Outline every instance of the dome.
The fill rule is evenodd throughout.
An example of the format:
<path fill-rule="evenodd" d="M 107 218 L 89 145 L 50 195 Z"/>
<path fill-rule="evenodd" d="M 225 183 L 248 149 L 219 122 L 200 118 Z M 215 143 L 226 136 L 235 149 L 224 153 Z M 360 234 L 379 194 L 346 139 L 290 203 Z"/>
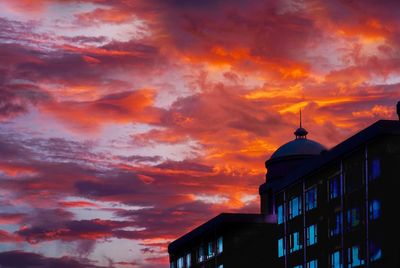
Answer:
<path fill-rule="evenodd" d="M 323 151 L 327 149 L 324 146 L 317 142 L 304 138 L 296 138 L 296 139 L 289 142 L 285 144 L 280 147 L 272 154 L 271 159 L 279 158 L 282 157 L 286 156 L 305 155 L 318 155 Z"/>

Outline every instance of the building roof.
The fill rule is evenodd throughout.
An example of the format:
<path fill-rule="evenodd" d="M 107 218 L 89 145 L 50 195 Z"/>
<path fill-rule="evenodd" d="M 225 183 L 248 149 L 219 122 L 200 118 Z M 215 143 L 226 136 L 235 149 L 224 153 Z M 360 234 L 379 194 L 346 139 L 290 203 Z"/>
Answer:
<path fill-rule="evenodd" d="M 360 147 L 362 145 L 382 135 L 392 134 L 393 135 L 400 135 L 400 121 L 394 120 L 380 120 L 366 128 L 322 154 L 312 159 L 307 159 L 295 170 L 283 178 L 279 180 L 272 182 L 275 191 L 279 191 L 302 178 L 315 172 L 329 163 L 338 159 Z M 258 192 L 262 193 L 266 190 L 268 182 L 261 185 Z"/>
<path fill-rule="evenodd" d="M 260 214 L 252 214 L 230 213 L 222 213 L 196 228 L 177 239 L 169 244 L 168 249 L 168 253 L 174 252 L 184 246 L 188 243 L 199 238 L 203 236 L 214 232 L 214 230 L 226 224 L 239 223 L 263 223 L 268 224 L 269 222 L 267 216 Z"/>
<path fill-rule="evenodd" d="M 299 155 L 319 155 L 322 151 L 326 150 L 326 147 L 325 147 L 319 143 L 309 139 L 303 138 L 298 138 L 296 139 L 291 141 L 283 145 L 276 150 L 272 155 L 270 159 L 276 159 L 281 157 Z"/>

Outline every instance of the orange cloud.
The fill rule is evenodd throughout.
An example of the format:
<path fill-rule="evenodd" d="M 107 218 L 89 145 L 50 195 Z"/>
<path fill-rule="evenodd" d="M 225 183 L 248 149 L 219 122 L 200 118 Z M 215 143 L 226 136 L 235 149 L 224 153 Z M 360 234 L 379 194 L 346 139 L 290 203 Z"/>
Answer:
<path fill-rule="evenodd" d="M 48 103 L 42 106 L 43 111 L 49 113 L 73 126 L 79 127 L 82 130 L 91 130 L 96 129 L 100 125 L 109 122 L 117 122 L 124 123 L 133 122 L 154 123 L 159 120 L 159 111 L 153 107 L 155 91 L 148 89 L 135 90 L 137 91 L 120 93 L 109 95 L 94 101 L 80 102 L 76 102 L 72 101 L 68 102 L 56 102 Z"/>

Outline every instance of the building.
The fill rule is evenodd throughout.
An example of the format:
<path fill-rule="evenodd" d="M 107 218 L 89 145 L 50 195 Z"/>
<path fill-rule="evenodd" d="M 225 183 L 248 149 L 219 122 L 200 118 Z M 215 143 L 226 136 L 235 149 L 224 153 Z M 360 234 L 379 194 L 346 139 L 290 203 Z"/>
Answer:
<path fill-rule="evenodd" d="M 275 232 L 276 224 L 267 222 L 264 215 L 260 214 L 231 214 L 223 213 L 214 218 L 183 236 L 169 245 L 169 250 L 172 268 L 189 268 L 212 267 L 216 268 L 231 267 L 256 267 L 260 266 L 268 267 L 268 259 L 264 257 L 267 252 L 273 252 L 276 248 L 271 244 L 266 244 L 265 241 L 271 241 Z"/>
<path fill-rule="evenodd" d="M 222 214 L 176 240 L 169 245 L 171 267 L 187 268 L 192 267 L 274 267 L 301 268 L 330 267 L 334 268 L 347 267 L 400 267 L 400 233 L 396 231 L 398 223 L 396 212 L 400 203 L 397 199 L 400 182 L 400 121 L 380 120 L 329 150 L 317 142 L 307 139 L 307 131 L 301 127 L 295 131 L 295 139 L 281 146 L 265 163 L 267 169 L 266 182 L 259 187 L 261 214 Z M 190 253 L 190 261 L 182 260 Z M 217 250 L 221 242 L 223 250 Z M 257 246 L 248 247 L 253 244 Z"/>

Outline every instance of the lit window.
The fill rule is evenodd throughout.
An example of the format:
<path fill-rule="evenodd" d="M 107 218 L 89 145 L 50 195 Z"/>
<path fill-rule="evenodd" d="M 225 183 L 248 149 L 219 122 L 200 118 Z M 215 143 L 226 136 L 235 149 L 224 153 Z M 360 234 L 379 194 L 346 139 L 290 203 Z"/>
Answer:
<path fill-rule="evenodd" d="M 297 265 L 292 268 L 303 268 L 303 265 Z"/>
<path fill-rule="evenodd" d="M 354 246 L 350 248 L 348 248 L 348 268 L 356 267 L 360 266 L 364 264 L 364 260 L 360 257 L 360 247 L 358 246 Z"/>
<path fill-rule="evenodd" d="M 370 257 L 370 261 L 373 262 L 378 260 L 381 259 L 382 255 L 382 250 L 381 248 L 375 241 L 371 240 L 370 243 L 369 247 Z"/>
<path fill-rule="evenodd" d="M 184 266 L 184 261 L 183 257 L 180 257 L 178 260 L 177 264 L 177 268 L 183 268 L 184 267 L 183 264 Z"/>
<path fill-rule="evenodd" d="M 302 244 L 301 237 L 299 232 L 295 232 L 290 235 L 289 245 L 290 250 L 290 254 L 291 253 L 299 250 L 302 249 Z"/>
<path fill-rule="evenodd" d="M 348 229 L 351 229 L 357 227 L 360 223 L 360 209 L 358 208 L 352 208 L 347 211 L 347 225 Z"/>
<path fill-rule="evenodd" d="M 278 257 L 281 257 L 285 255 L 285 242 L 283 238 L 282 238 L 278 240 Z"/>
<path fill-rule="evenodd" d="M 381 175 L 381 163 L 379 159 L 374 159 L 371 161 L 370 168 L 369 180 L 374 180 L 378 179 Z"/>
<path fill-rule="evenodd" d="M 280 205 L 278 205 L 277 208 L 277 222 L 278 224 L 282 224 L 284 221 L 284 209 L 282 204 Z"/>
<path fill-rule="evenodd" d="M 294 218 L 298 216 L 302 213 L 301 202 L 301 198 L 297 196 L 297 197 L 292 198 L 289 203 L 289 217 L 290 219 Z"/>
<path fill-rule="evenodd" d="M 336 212 L 334 215 L 333 219 L 330 222 L 330 235 L 331 237 L 339 235 L 341 233 L 342 219 L 342 213 L 340 212 Z"/>
<path fill-rule="evenodd" d="M 340 251 L 337 251 L 333 252 L 330 256 L 330 267 L 333 268 L 342 268 L 343 266 L 341 260 L 341 253 Z"/>
<path fill-rule="evenodd" d="M 310 189 L 306 192 L 306 194 L 305 198 L 306 198 L 305 202 L 305 206 L 306 210 L 307 211 L 311 210 L 317 207 L 317 189 L 318 188 L 314 187 Z"/>
<path fill-rule="evenodd" d="M 307 263 L 306 268 L 318 268 L 318 261 L 316 260 L 312 260 L 308 262 Z"/>
<path fill-rule="evenodd" d="M 223 237 L 219 237 L 217 240 L 217 253 L 219 254 L 223 252 Z"/>
<path fill-rule="evenodd" d="M 185 255 L 187 256 L 185 258 L 186 262 L 186 268 L 190 268 L 191 266 L 191 254 L 189 253 Z"/>
<path fill-rule="evenodd" d="M 203 246 L 200 246 L 198 249 L 198 262 L 203 262 L 205 259 L 204 253 L 204 249 Z"/>
<path fill-rule="evenodd" d="M 207 248 L 207 258 L 211 258 L 213 257 L 215 253 L 214 252 L 214 244 L 213 242 L 209 242 Z"/>
<path fill-rule="evenodd" d="M 170 268 L 176 268 L 175 263 L 176 262 L 171 262 L 170 264 Z"/>
<path fill-rule="evenodd" d="M 337 176 L 332 178 L 329 180 L 329 199 L 334 199 L 340 196 L 340 178 L 341 177 Z"/>
<path fill-rule="evenodd" d="M 310 226 L 308 226 L 306 231 L 307 239 L 307 246 L 309 246 L 313 245 L 317 243 L 317 225 L 315 224 Z"/>
<path fill-rule="evenodd" d="M 221 265 L 220 265 L 216 268 L 223 268 L 224 267 L 222 263 Z"/>
<path fill-rule="evenodd" d="M 379 218 L 380 218 L 381 214 L 381 202 L 378 200 L 374 200 L 376 199 L 372 200 L 371 201 L 369 205 L 369 214 L 370 220 L 375 220 Z"/>

